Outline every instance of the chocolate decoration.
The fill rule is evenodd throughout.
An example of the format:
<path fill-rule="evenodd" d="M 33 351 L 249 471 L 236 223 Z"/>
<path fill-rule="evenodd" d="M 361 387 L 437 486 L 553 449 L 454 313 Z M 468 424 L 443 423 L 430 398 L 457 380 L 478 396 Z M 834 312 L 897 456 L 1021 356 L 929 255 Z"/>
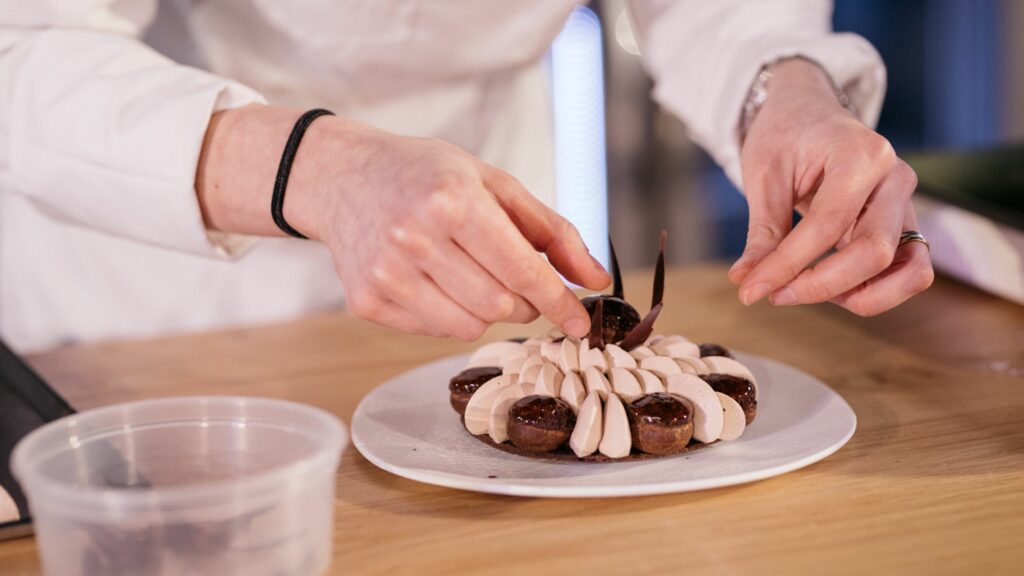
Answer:
<path fill-rule="evenodd" d="M 627 351 L 643 343 L 653 331 L 653 324 L 660 312 L 663 300 L 665 277 L 665 250 L 667 243 L 667 231 L 661 230 L 659 246 L 659 254 L 655 272 L 651 309 L 642 321 L 634 307 L 623 299 L 624 290 L 617 258 L 611 238 L 609 240 L 613 280 L 613 295 L 597 295 L 586 297 L 581 301 L 591 317 L 591 328 L 588 339 L 590 347 L 603 349 L 607 343 L 617 343 Z"/>
<path fill-rule="evenodd" d="M 633 449 L 647 453 L 661 455 L 678 453 L 685 450 L 693 436 L 693 408 L 688 400 L 666 393 L 655 393 L 640 398 L 625 406 L 630 426 Z"/>
<path fill-rule="evenodd" d="M 717 392 L 721 392 L 736 401 L 743 410 L 747 426 L 756 418 L 757 407 L 756 390 L 752 382 L 744 378 L 723 374 L 711 374 L 700 377 L 706 382 Z"/>
<path fill-rule="evenodd" d="M 591 319 L 591 326 L 588 338 L 589 344 L 591 347 L 603 349 L 605 344 L 604 333 L 603 297 L 599 297 L 595 300 L 594 307 Z"/>
<path fill-rule="evenodd" d="M 450 403 L 454 410 L 464 416 L 466 406 L 472 395 L 486 382 L 502 374 L 502 369 L 497 367 L 477 367 L 464 370 L 452 378 L 449 383 L 450 397 Z"/>
<path fill-rule="evenodd" d="M 644 343 L 653 332 L 653 326 L 663 306 L 663 298 L 665 278 L 665 260 L 664 255 L 667 242 L 667 231 L 661 230 L 659 254 L 655 272 L 652 297 L 652 308 L 639 324 L 630 331 L 619 344 L 624 350 L 629 351 Z"/>
<path fill-rule="evenodd" d="M 718 344 L 712 343 L 699 343 L 700 355 L 701 357 L 716 356 L 722 356 L 731 358 L 733 357 L 728 349 Z"/>
<path fill-rule="evenodd" d="M 569 405 L 561 399 L 548 396 L 532 395 L 523 398 L 514 403 L 509 410 L 508 435 L 513 445 L 528 452 L 542 453 L 554 450 L 566 444 L 576 423 L 576 418 Z"/>
<path fill-rule="evenodd" d="M 590 344 L 591 348 L 604 348 L 604 344 L 620 342 L 641 320 L 639 314 L 633 306 L 621 299 L 605 295 L 596 295 L 583 298 L 582 303 L 592 317 Z M 596 326 L 601 326 L 601 332 L 600 337 L 604 339 L 600 346 L 596 345 L 593 334 Z M 598 301 L 601 301 L 601 319 L 599 323 L 594 319 Z"/>
<path fill-rule="evenodd" d="M 514 338 L 509 338 L 505 341 L 519 343 L 523 343 L 529 338 L 525 337 L 512 337 Z"/>
<path fill-rule="evenodd" d="M 629 332 L 626 336 L 618 345 L 625 350 L 629 351 L 643 344 L 652 333 L 654 324 L 663 307 L 662 302 L 653 307 L 640 323 Z"/>
<path fill-rule="evenodd" d="M 667 243 L 667 230 L 662 230 L 660 235 L 659 250 L 659 254 L 656 266 L 653 286 L 652 301 L 651 305 L 652 309 L 663 302 L 663 298 L 665 278 L 665 251 Z"/>
<path fill-rule="evenodd" d="M 621 300 L 624 300 L 624 287 L 622 282 L 621 273 L 613 243 L 609 234 L 609 245 L 613 282 L 613 289 L 612 296 Z"/>

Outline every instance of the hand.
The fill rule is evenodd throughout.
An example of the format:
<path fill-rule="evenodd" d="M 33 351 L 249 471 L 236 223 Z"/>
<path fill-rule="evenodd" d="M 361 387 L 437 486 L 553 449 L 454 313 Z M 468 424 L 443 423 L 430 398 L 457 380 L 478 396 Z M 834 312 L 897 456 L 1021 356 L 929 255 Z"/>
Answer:
<path fill-rule="evenodd" d="M 305 134 L 293 166 L 284 205 L 284 216 L 296 229 L 328 246 L 345 290 L 349 309 L 360 317 L 408 332 L 475 340 L 494 321 L 530 322 L 541 312 L 567 334 L 583 337 L 589 328 L 589 319 L 578 298 L 562 282 L 555 269 L 577 284 L 599 290 L 611 281 L 606 271 L 590 255 L 575 227 L 536 199 L 511 176 L 442 141 L 399 136 L 335 117 L 323 117 L 314 122 Z M 264 107 L 249 112 L 269 117 L 246 128 L 247 120 L 238 120 L 234 130 L 272 133 L 268 162 L 276 172 L 277 156 L 298 113 L 282 113 Z M 218 203 L 212 200 L 206 210 L 208 226 L 217 224 Z M 246 228 L 236 222 L 224 221 L 218 229 Z M 259 223 L 261 232 L 274 233 L 273 224 Z M 253 210 L 269 221 L 268 207 Z M 254 189 L 272 190 L 271 179 Z M 221 169 L 232 164 L 231 158 L 221 158 Z M 217 160 L 211 157 L 204 165 L 212 168 Z M 225 187 L 204 186 L 208 192 Z M 551 266 L 538 253 L 546 253 Z M 256 150 L 241 154 L 260 155 Z"/>
<path fill-rule="evenodd" d="M 851 116 L 839 103 L 826 76 L 815 64 L 797 59 L 780 62 L 773 67 L 767 99 L 751 125 L 741 153 L 744 186 L 750 209 L 749 229 L 745 251 L 729 272 L 730 280 L 739 285 L 740 300 L 747 306 L 767 296 L 777 306 L 831 301 L 861 316 L 872 316 L 888 310 L 929 287 L 934 276 L 927 247 L 917 242 L 897 246 L 901 232 L 916 229 L 916 218 L 910 200 L 918 182 L 912 169 L 896 156 L 889 142 Z M 799 224 L 792 228 L 793 209 L 805 215 Z M 834 248 L 836 252 L 817 261 Z"/>

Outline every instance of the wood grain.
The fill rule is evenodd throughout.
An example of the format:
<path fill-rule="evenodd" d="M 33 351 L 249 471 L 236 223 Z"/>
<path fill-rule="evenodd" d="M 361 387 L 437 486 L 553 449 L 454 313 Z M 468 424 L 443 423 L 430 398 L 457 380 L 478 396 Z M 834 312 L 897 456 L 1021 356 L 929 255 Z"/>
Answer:
<path fill-rule="evenodd" d="M 941 279 L 929 292 L 878 318 L 860 320 L 830 305 L 790 308 L 740 306 L 721 266 L 671 270 L 658 333 L 674 332 L 779 359 L 817 375 L 843 395 L 859 415 L 859 430 L 847 446 L 822 462 L 787 475 L 742 486 L 668 496 L 582 501 L 511 498 L 462 492 L 419 484 L 377 470 L 354 450 L 347 451 L 338 474 L 334 574 L 677 574 L 1009 574 L 1024 571 L 1024 309 L 951 281 Z M 79 409 L 142 398 L 191 394 L 248 394 L 291 399 L 323 407 L 348 421 L 361 397 L 378 383 L 419 363 L 471 349 L 476 345 L 399 335 L 336 312 L 274 326 L 77 347 L 34 356 L 29 361 Z M 32 538 L 0 543 L 0 573 L 37 574 L 39 570 Z M 646 305 L 650 291 L 649 273 L 628 276 L 626 298 Z M 490 340 L 539 331 L 540 327 L 496 326 L 485 338 Z"/>

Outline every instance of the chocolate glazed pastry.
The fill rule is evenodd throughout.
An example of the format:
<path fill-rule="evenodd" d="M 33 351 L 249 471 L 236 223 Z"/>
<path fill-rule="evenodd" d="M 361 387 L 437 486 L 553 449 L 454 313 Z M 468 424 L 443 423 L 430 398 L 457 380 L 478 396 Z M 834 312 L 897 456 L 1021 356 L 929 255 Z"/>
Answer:
<path fill-rule="evenodd" d="M 595 310 L 599 301 L 602 305 L 601 323 L 603 342 L 612 343 L 621 341 L 634 328 L 640 323 L 640 315 L 634 307 L 620 298 L 601 294 L 583 298 L 582 303 L 592 320 L 595 316 Z"/>
<path fill-rule="evenodd" d="M 702 377 L 716 392 L 720 392 L 734 399 L 739 405 L 743 409 L 747 426 L 756 418 L 757 405 L 756 392 L 753 384 L 747 379 L 725 374 L 710 374 Z"/>
<path fill-rule="evenodd" d="M 472 395 L 484 384 L 490 380 L 502 374 L 501 368 L 495 367 L 478 367 L 464 370 L 450 380 L 449 388 L 450 392 L 450 401 L 452 408 L 462 416 L 465 412 L 466 406 Z"/>
<path fill-rule="evenodd" d="M 576 423 L 576 418 L 569 405 L 562 400 L 549 396 L 531 395 L 523 398 L 514 403 L 509 410 L 508 435 L 513 445 L 528 452 L 543 453 L 552 451 L 566 444 Z"/>
<path fill-rule="evenodd" d="M 702 357 L 715 356 L 720 356 L 732 358 L 732 356 L 728 349 L 718 344 L 712 343 L 704 343 L 699 344 L 700 356 Z"/>
<path fill-rule="evenodd" d="M 654 393 L 635 400 L 626 406 L 634 450 L 656 455 L 676 454 L 685 450 L 692 437 L 693 431 L 693 408 L 688 400 L 666 393 Z"/>

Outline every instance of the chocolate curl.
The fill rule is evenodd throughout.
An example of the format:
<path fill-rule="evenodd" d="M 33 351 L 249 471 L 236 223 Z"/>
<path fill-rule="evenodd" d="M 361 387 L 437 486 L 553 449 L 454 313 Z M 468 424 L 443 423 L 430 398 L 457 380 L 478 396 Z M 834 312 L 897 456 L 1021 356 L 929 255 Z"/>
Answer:
<path fill-rule="evenodd" d="M 590 347 L 604 349 L 605 345 L 603 326 L 603 300 L 599 299 L 595 303 L 595 308 L 592 319 L 591 328 L 588 338 Z"/>
<path fill-rule="evenodd" d="M 629 351 L 643 344 L 652 333 L 654 324 L 663 307 L 663 303 L 657 303 L 647 314 L 640 323 L 631 330 L 619 344 L 622 349 Z"/>
<path fill-rule="evenodd" d="M 613 243 L 611 238 L 609 235 L 609 245 L 611 264 L 611 269 L 613 280 L 613 296 L 620 299 L 624 299 L 624 289 L 622 281 L 621 274 Z"/>
<path fill-rule="evenodd" d="M 660 237 L 660 243 L 659 254 L 656 266 L 653 289 L 652 301 L 651 305 L 652 309 L 663 302 L 663 298 L 665 279 L 665 257 L 664 257 L 667 241 L 667 231 L 662 229 Z"/>

